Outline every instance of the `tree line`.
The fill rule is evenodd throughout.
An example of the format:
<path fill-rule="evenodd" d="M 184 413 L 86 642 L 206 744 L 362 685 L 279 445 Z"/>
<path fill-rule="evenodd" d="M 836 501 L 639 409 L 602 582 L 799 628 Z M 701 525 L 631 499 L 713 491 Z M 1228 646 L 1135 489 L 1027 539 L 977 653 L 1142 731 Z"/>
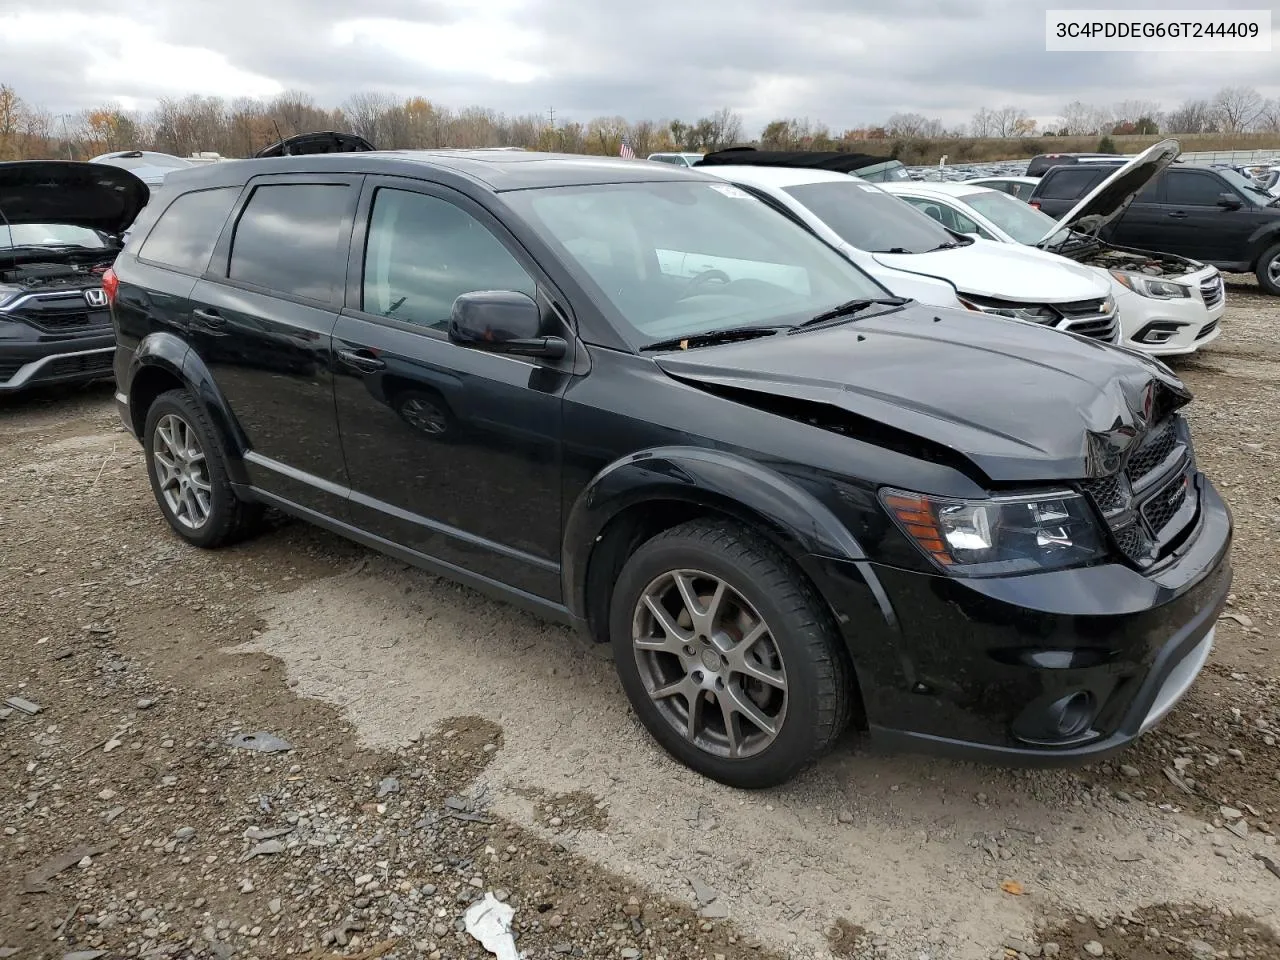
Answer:
<path fill-rule="evenodd" d="M 895 113 L 879 124 L 836 131 L 808 118 L 779 118 L 768 123 L 753 139 L 747 136 L 741 116 L 727 107 L 695 120 L 632 121 L 618 115 L 553 124 L 542 114 L 507 115 L 480 105 L 455 109 L 418 97 L 402 99 L 375 92 L 356 92 L 335 109 L 319 105 L 305 92 L 289 91 L 268 100 L 245 98 L 231 100 L 197 95 L 163 100 L 149 113 L 134 113 L 109 105 L 71 115 L 57 115 L 24 99 L 13 88 L 0 84 L 0 159 L 64 158 L 81 159 L 118 150 L 147 149 L 183 156 L 207 150 L 229 157 L 245 157 L 277 140 L 301 132 L 332 129 L 357 133 L 383 149 L 510 146 L 536 150 L 617 156 L 625 135 L 638 156 L 661 151 L 709 151 L 748 142 L 769 149 L 868 149 L 910 160 L 927 152 L 921 145 L 933 141 L 1023 140 L 1030 149 L 1032 138 L 1165 134 L 1228 135 L 1280 132 L 1280 98 L 1269 100 L 1252 87 L 1226 86 L 1207 99 L 1190 99 L 1168 112 L 1155 101 L 1128 100 L 1109 105 L 1068 102 L 1058 118 L 1042 127 L 1022 107 L 979 108 L 967 123 L 948 127 L 940 119 L 909 112 Z"/>

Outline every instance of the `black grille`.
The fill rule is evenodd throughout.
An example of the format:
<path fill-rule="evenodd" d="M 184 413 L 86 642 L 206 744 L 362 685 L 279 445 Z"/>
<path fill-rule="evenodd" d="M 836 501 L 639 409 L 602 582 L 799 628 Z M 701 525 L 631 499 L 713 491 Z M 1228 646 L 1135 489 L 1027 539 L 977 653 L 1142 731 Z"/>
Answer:
<path fill-rule="evenodd" d="M 1118 476 L 1111 476 L 1103 478 L 1085 481 L 1082 485 L 1100 511 L 1106 514 L 1121 510 L 1126 506 L 1126 496 Z"/>
<path fill-rule="evenodd" d="M 1139 562 L 1149 559 L 1151 550 L 1151 541 L 1139 525 L 1135 523 L 1125 528 L 1112 532 L 1120 549 L 1129 559 Z"/>
<path fill-rule="evenodd" d="M 1223 283 L 1220 275 L 1216 275 L 1203 281 L 1200 283 L 1200 290 L 1205 304 L 1210 307 L 1214 306 L 1223 299 Z"/>
<path fill-rule="evenodd" d="M 1149 499 L 1142 507 L 1142 515 L 1150 530 L 1158 536 L 1178 512 L 1186 501 L 1189 484 L 1185 474 L 1179 474 L 1176 478 Z"/>
<path fill-rule="evenodd" d="M 0 384 L 9 381 L 23 365 L 23 361 L 0 360 Z"/>
<path fill-rule="evenodd" d="M 32 296 L 20 302 L 18 306 L 9 312 L 10 317 L 22 320 L 41 329 L 55 333 L 106 326 L 110 325 L 110 314 L 107 308 L 90 308 L 85 300 L 83 291 L 76 291 Z"/>
<path fill-rule="evenodd" d="M 1197 340 L 1203 339 L 1211 335 L 1218 326 L 1220 321 L 1216 319 L 1206 324 L 1196 335 Z"/>
<path fill-rule="evenodd" d="M 111 353 L 103 353 L 61 357 L 52 361 L 40 369 L 38 376 L 42 375 L 54 377 L 82 373 L 91 373 L 111 370 L 113 363 Z"/>
<path fill-rule="evenodd" d="M 1068 321 L 1064 329 L 1079 335 L 1108 342 L 1115 342 L 1118 331 L 1118 325 L 1116 316 L 1112 315 L 1084 320 Z"/>
<path fill-rule="evenodd" d="M 1178 445 L 1178 438 L 1174 423 L 1170 421 L 1156 433 L 1150 436 L 1144 444 L 1130 455 L 1125 471 L 1130 482 L 1136 484 L 1166 460 Z"/>
<path fill-rule="evenodd" d="M 1054 303 L 1052 307 L 1068 319 L 1091 318 L 1096 318 L 1107 315 L 1101 311 L 1105 303 L 1105 299 L 1092 299 L 1088 300 L 1065 303 Z"/>

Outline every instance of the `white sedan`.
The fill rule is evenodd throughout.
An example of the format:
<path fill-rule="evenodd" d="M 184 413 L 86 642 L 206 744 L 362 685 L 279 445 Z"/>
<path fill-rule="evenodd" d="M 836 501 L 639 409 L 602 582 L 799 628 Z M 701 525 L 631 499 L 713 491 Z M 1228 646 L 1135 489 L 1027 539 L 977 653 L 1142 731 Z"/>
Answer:
<path fill-rule="evenodd" d="M 1101 271 L 1111 282 L 1118 308 L 1122 345 L 1155 355 L 1189 354 L 1220 336 L 1220 320 L 1225 308 L 1225 292 L 1218 269 L 1173 255 L 1115 247 L 1086 234 L 1074 233 L 1070 224 L 1080 218 L 1069 214 L 1060 222 L 1004 192 L 968 183 L 910 183 L 884 184 L 881 188 L 903 199 L 952 230 L 989 240 L 1042 247 Z"/>

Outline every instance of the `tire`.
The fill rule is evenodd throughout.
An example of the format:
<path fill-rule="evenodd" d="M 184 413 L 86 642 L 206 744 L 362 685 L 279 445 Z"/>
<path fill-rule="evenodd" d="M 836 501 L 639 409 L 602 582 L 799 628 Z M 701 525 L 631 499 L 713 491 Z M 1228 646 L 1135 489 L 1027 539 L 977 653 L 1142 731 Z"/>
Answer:
<path fill-rule="evenodd" d="M 160 395 L 148 409 L 144 429 L 144 444 L 147 472 L 157 504 L 172 529 L 187 542 L 202 548 L 218 548 L 244 538 L 259 526 L 264 512 L 261 505 L 242 501 L 234 494 L 226 467 L 226 450 L 221 438 L 210 422 L 204 410 L 186 389 L 175 389 Z M 162 460 L 178 468 L 161 476 Z M 187 459 L 174 453 L 175 448 L 198 455 Z"/>
<path fill-rule="evenodd" d="M 1266 250 L 1260 255 L 1255 272 L 1259 284 L 1265 292 L 1274 296 L 1280 296 L 1280 244 L 1275 244 Z"/>
<path fill-rule="evenodd" d="M 785 783 L 827 751 L 849 724 L 856 696 L 853 673 L 831 615 L 814 589 L 782 552 L 744 526 L 724 521 L 694 520 L 660 534 L 640 546 L 624 564 L 610 601 L 610 637 L 620 680 L 640 721 L 668 753 L 700 774 L 735 788 L 760 789 Z M 705 640 L 717 582 L 724 585 L 718 608 L 719 623 Z M 688 734 L 693 690 L 701 704 L 693 739 Z M 698 629 L 682 597 L 693 595 L 702 629 Z M 655 698 L 650 692 L 678 687 L 687 690 Z M 748 650 L 740 641 L 753 633 L 761 634 Z M 666 612 L 668 631 L 649 600 Z"/>

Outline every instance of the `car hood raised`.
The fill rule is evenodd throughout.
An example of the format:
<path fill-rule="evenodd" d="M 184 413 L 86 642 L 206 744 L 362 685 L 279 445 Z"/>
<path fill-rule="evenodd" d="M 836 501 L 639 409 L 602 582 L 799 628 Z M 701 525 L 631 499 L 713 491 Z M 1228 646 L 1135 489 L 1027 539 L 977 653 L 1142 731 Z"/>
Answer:
<path fill-rule="evenodd" d="M 952 284 L 959 293 L 1002 300 L 1030 303 L 1066 303 L 1106 297 L 1110 291 L 1110 284 L 1096 271 L 1059 256 L 1026 246 L 976 239 L 962 247 L 917 254 L 874 254 L 875 260 L 884 266 L 897 270 L 943 279 Z"/>
<path fill-rule="evenodd" d="M 0 164 L 0 211 L 9 224 L 47 223 L 80 226 L 114 235 L 123 234 L 149 200 L 150 190 L 144 182 L 128 170 L 100 163 L 63 161 L 13 161 Z"/>
<path fill-rule="evenodd" d="M 1174 139 L 1166 139 L 1152 146 L 1124 164 L 1103 180 L 1063 216 L 1040 240 L 1039 244 L 1046 244 L 1064 228 L 1096 236 L 1101 229 L 1121 216 L 1142 189 L 1178 158 L 1181 151 L 1179 142 Z"/>
<path fill-rule="evenodd" d="M 803 401 L 850 414 L 850 433 L 886 427 L 946 448 L 974 465 L 995 483 L 1048 482 L 1104 476 L 1118 468 L 1121 453 L 1144 434 L 1152 422 L 1191 400 L 1189 392 L 1164 364 L 1133 352 L 1018 321 L 952 310 L 912 306 L 825 329 L 658 355 L 655 363 L 669 375 L 769 410 L 769 396 Z"/>

